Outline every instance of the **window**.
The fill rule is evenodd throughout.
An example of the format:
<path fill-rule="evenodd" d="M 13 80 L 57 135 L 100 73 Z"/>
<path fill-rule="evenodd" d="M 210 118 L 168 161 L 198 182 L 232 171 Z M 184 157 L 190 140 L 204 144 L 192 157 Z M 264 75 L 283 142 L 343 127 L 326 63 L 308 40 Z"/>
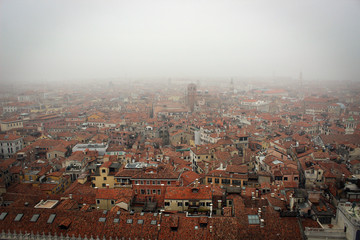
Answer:
<path fill-rule="evenodd" d="M 142 181 L 140 181 L 140 184 L 143 185 L 145 183 Z"/>
<path fill-rule="evenodd" d="M 159 188 L 158 192 L 158 195 L 161 195 L 161 190 Z"/>
<path fill-rule="evenodd" d="M 160 181 L 157 181 L 157 184 L 160 185 Z"/>
<path fill-rule="evenodd" d="M 113 200 L 111 200 L 111 204 L 114 205 L 115 203 L 115 201 Z"/>
<path fill-rule="evenodd" d="M 241 180 L 232 180 L 232 184 L 235 185 L 241 186 Z"/>
<path fill-rule="evenodd" d="M 138 184 L 138 182 L 139 181 L 135 180 L 135 184 Z"/>
<path fill-rule="evenodd" d="M 284 181 L 287 181 L 288 179 L 288 177 L 284 177 Z"/>
<path fill-rule="evenodd" d="M 102 169 L 102 173 L 106 173 L 106 169 Z"/>
<path fill-rule="evenodd" d="M 100 204 L 100 200 L 96 200 L 97 204 Z"/>
<path fill-rule="evenodd" d="M 189 206 L 189 202 L 185 202 L 185 206 Z"/>
<path fill-rule="evenodd" d="M 147 190 L 147 194 L 149 195 L 150 194 L 150 190 L 148 188 Z"/>
<path fill-rule="evenodd" d="M 54 220 L 56 216 L 56 214 L 51 214 L 48 219 L 47 222 L 49 224 L 53 223 Z"/>
<path fill-rule="evenodd" d="M 149 185 L 150 185 L 150 181 L 146 181 L 146 184 Z"/>
<path fill-rule="evenodd" d="M 297 181 L 298 179 L 298 177 L 294 177 L 294 180 Z"/>
<path fill-rule="evenodd" d="M 177 203 L 179 207 L 183 206 L 183 203 L 181 202 L 179 202 Z"/>
<path fill-rule="evenodd" d="M 211 202 L 206 202 L 206 206 L 210 206 L 211 204 Z"/>
<path fill-rule="evenodd" d="M 145 190 L 143 189 L 141 189 L 141 194 L 145 194 Z"/>
<path fill-rule="evenodd" d="M 97 179 L 95 177 L 91 177 L 91 181 L 92 179 L 93 181 Z"/>
<path fill-rule="evenodd" d="M 208 183 L 212 183 L 212 178 L 208 178 Z"/>
<path fill-rule="evenodd" d="M 103 180 L 107 180 L 107 177 L 103 177 Z"/>
<path fill-rule="evenodd" d="M 154 188 L 152 192 L 154 193 L 152 194 L 156 194 L 156 190 Z"/>
<path fill-rule="evenodd" d="M 106 187 L 106 184 L 104 183 L 103 182 L 102 187 Z"/>
<path fill-rule="evenodd" d="M 258 215 L 248 215 L 248 220 L 249 224 L 260 224 L 260 221 Z"/>
<path fill-rule="evenodd" d="M 6 212 L 2 212 L 0 216 L 0 220 L 4 220 L 8 213 Z"/>
<path fill-rule="evenodd" d="M 170 202 L 165 202 L 165 206 L 170 206 Z"/>
<path fill-rule="evenodd" d="M 230 184 L 230 179 L 222 179 L 221 183 L 224 184 Z"/>
<path fill-rule="evenodd" d="M 17 215 L 14 220 L 16 222 L 21 220 L 24 214 L 20 214 L 22 213 L 18 214 Z"/>
<path fill-rule="evenodd" d="M 219 183 L 219 179 L 217 178 L 215 178 L 215 183 Z"/>
<path fill-rule="evenodd" d="M 200 202 L 200 206 L 205 206 L 205 202 Z"/>
<path fill-rule="evenodd" d="M 167 185 L 171 185 L 171 182 L 169 181 L 167 181 Z"/>

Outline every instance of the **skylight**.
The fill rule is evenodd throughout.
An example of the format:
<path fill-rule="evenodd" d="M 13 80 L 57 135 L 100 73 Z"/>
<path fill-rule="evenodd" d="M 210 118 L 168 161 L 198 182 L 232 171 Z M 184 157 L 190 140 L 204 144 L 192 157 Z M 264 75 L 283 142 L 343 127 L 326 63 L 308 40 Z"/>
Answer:
<path fill-rule="evenodd" d="M 131 224 L 132 224 L 133 220 L 131 219 L 127 219 L 126 223 Z"/>
<path fill-rule="evenodd" d="M 0 216 L 0 220 L 4 220 L 8 213 L 6 212 L 2 212 Z"/>
<path fill-rule="evenodd" d="M 16 222 L 21 220 L 24 214 L 20 213 L 19 215 L 18 213 L 14 220 L 15 222 L 16 220 Z"/>
<path fill-rule="evenodd" d="M 138 224 L 143 224 L 144 222 L 144 220 L 140 219 L 138 220 Z"/>
<path fill-rule="evenodd" d="M 260 221 L 258 215 L 248 215 L 248 218 L 249 224 L 260 224 Z"/>
<path fill-rule="evenodd" d="M 156 220 L 152 220 L 151 223 L 151 225 L 156 225 L 157 221 Z"/>
<path fill-rule="evenodd" d="M 118 218 L 114 218 L 113 222 L 115 223 L 119 223 L 120 221 L 120 219 Z"/>
<path fill-rule="evenodd" d="M 53 223 L 54 220 L 56 216 L 56 214 L 51 214 L 48 219 L 47 222 L 49 224 Z"/>
<path fill-rule="evenodd" d="M 276 164 L 277 164 L 284 163 L 278 160 L 275 160 L 271 163 Z"/>
<path fill-rule="evenodd" d="M 40 214 L 34 214 L 31 219 L 30 222 L 37 222 L 38 218 L 39 218 Z"/>
<path fill-rule="evenodd" d="M 106 218 L 99 218 L 99 222 L 105 222 L 106 220 Z"/>

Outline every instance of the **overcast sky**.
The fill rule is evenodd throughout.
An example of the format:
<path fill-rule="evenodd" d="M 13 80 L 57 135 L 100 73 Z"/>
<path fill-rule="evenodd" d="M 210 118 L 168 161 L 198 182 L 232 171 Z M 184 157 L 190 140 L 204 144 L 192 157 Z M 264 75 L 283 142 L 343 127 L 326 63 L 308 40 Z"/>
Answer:
<path fill-rule="evenodd" d="M 0 0 L 0 82 L 41 80 L 46 81 L 67 79 L 126 78 L 167 78 L 242 77 L 266 77 L 281 76 L 298 77 L 301 70 L 305 79 L 345 79 L 360 80 L 360 0 L 354 0 L 211 0 L 50 0 Z"/>

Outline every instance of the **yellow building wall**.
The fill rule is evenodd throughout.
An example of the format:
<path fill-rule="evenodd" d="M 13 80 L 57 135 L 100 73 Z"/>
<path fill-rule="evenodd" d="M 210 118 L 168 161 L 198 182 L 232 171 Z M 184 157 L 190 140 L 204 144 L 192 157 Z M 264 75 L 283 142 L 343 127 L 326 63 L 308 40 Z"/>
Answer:
<path fill-rule="evenodd" d="M 189 206 L 185 206 L 185 204 L 186 202 L 190 204 L 189 201 L 190 200 L 165 200 L 165 202 L 169 202 L 171 204 L 168 206 L 164 206 L 165 210 L 172 211 L 187 211 L 189 210 Z M 210 206 L 206 206 L 207 202 L 208 204 L 212 202 L 211 200 L 200 200 L 199 202 L 199 206 L 197 209 L 197 211 L 208 211 L 210 210 Z M 182 202 L 182 206 L 178 206 L 179 201 L 180 202 Z M 200 206 L 200 202 L 204 203 L 204 206 Z"/>
<path fill-rule="evenodd" d="M 96 199 L 96 206 L 98 209 L 105 210 L 110 210 L 111 208 L 115 206 L 115 200 L 107 199 Z"/>
<path fill-rule="evenodd" d="M 244 181 L 247 181 L 244 179 L 239 179 L 227 178 L 212 176 L 206 176 L 205 178 L 205 182 L 203 182 L 207 185 L 222 186 L 222 185 L 226 186 L 230 186 L 230 185 L 234 186 L 238 186 L 243 187 L 244 185 Z M 230 180 L 230 184 L 224 184 L 222 183 L 222 179 L 228 179 Z M 233 184 L 233 182 L 234 180 L 242 182 L 241 183 L 241 185 Z M 212 178 L 212 182 L 209 183 L 208 180 L 208 178 Z M 215 179 L 219 179 L 219 183 L 215 183 Z"/>
<path fill-rule="evenodd" d="M 1 129 L 2 131 L 6 131 L 17 128 L 23 128 L 23 122 L 11 122 L 7 123 L 8 122 L 4 123 L 1 123 Z"/>
<path fill-rule="evenodd" d="M 91 182 L 96 185 L 95 186 L 95 187 L 100 188 L 106 188 L 107 184 L 109 185 L 109 188 L 114 188 L 115 180 L 114 176 L 109 176 L 109 169 L 107 168 L 100 168 L 100 176 L 94 176 L 95 179 Z M 102 171 L 104 170 L 105 172 Z M 104 184 L 106 185 L 103 185 Z"/>

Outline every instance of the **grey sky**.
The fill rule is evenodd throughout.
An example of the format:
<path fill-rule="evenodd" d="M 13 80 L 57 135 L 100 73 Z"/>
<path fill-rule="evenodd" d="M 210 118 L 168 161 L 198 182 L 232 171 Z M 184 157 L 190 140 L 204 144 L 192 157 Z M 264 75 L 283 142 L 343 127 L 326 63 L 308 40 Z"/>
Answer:
<path fill-rule="evenodd" d="M 274 75 L 296 77 L 303 71 L 304 78 L 313 79 L 345 79 L 360 80 L 360 1 L 356 0 L 277 0 L 249 1 L 236 0 L 98 0 L 0 0 L 0 82 L 17 81 L 110 78 L 157 78 L 251 77 L 258 76 L 270 78 Z"/>

